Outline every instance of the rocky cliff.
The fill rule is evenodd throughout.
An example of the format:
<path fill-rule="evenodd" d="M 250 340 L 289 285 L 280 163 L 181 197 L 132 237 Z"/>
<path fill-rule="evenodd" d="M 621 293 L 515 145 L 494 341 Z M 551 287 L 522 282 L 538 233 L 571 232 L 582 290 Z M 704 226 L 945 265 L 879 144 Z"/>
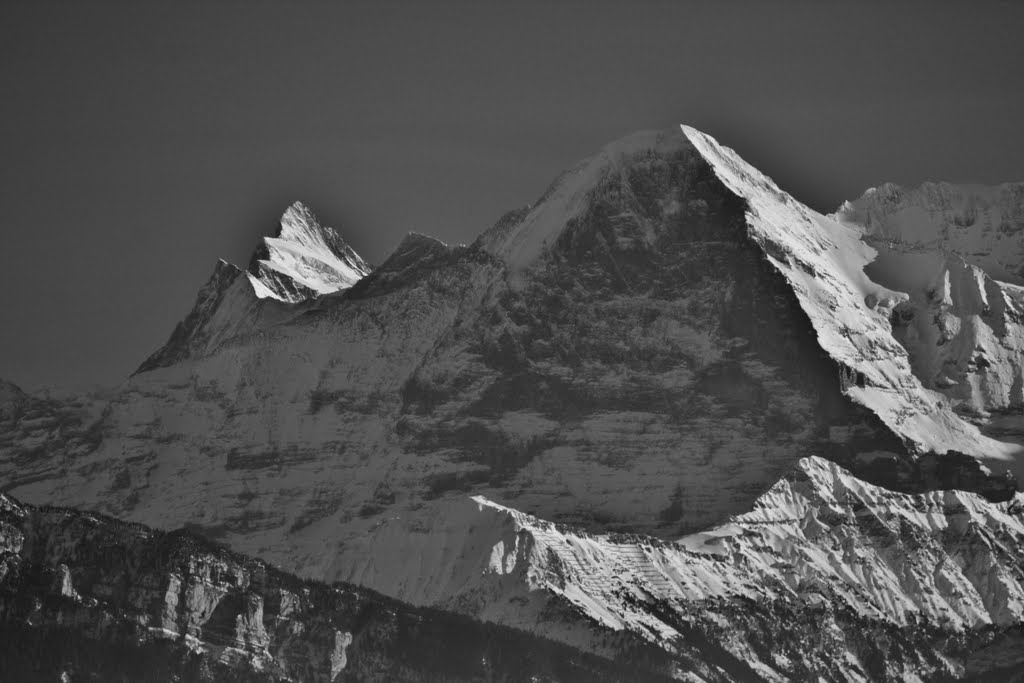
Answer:
<path fill-rule="evenodd" d="M 715 528 L 670 542 L 634 534 L 597 535 L 532 517 L 479 497 L 451 503 L 443 516 L 392 520 L 373 533 L 374 552 L 352 567 L 353 578 L 371 581 L 410 602 L 443 606 L 447 611 L 409 606 L 350 584 L 326 585 L 294 577 L 181 531 L 162 532 L 64 508 L 34 508 L 0 496 L 0 631 L 4 636 L 3 680 L 302 681 L 383 680 L 507 680 L 894 681 L 1006 677 L 1024 665 L 1021 615 L 1024 610 L 1024 494 L 1002 504 L 956 490 L 903 495 L 863 483 L 829 461 L 811 457 L 803 460 L 744 513 Z"/>
<path fill-rule="evenodd" d="M 671 671 L 671 660 L 652 648 L 635 647 L 635 661 L 614 663 L 518 631 L 480 623 L 435 610 L 413 608 L 352 585 L 328 586 L 290 576 L 254 559 L 235 554 L 182 531 L 163 532 L 69 509 L 34 508 L 0 495 L 0 681 L 311 681 L 573 681 L 663 680 L 658 670 Z"/>

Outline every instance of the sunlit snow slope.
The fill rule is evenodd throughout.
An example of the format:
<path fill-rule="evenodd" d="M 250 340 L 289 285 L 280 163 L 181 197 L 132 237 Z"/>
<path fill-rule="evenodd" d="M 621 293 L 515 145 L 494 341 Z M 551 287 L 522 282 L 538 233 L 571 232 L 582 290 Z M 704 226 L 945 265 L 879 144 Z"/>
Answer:
<path fill-rule="evenodd" d="M 253 255 L 247 276 L 258 298 L 270 297 L 293 303 L 315 296 L 336 292 L 350 287 L 367 274 L 371 269 L 332 228 L 322 226 L 310 209 L 300 202 L 296 202 L 282 215 L 279 233 L 274 237 L 265 237 L 261 246 Z"/>

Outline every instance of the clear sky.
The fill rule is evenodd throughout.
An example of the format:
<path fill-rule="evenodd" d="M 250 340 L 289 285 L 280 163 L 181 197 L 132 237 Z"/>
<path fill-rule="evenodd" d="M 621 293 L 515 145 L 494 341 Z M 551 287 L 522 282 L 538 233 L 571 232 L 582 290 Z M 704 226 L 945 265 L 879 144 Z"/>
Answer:
<path fill-rule="evenodd" d="M 27 387 L 118 383 L 167 338 L 220 257 L 245 265 L 259 235 L 271 233 L 279 214 L 296 198 L 308 203 L 367 259 L 379 263 L 407 231 L 417 230 L 453 243 L 469 241 L 507 210 L 533 201 L 560 171 L 628 131 L 690 123 L 734 148 L 804 202 L 825 211 L 883 181 L 913 184 L 929 179 L 989 182 L 1024 179 L 1024 2 L 983 2 L 505 2 L 469 2 L 19 3 L 0 3 L 0 375 Z"/>

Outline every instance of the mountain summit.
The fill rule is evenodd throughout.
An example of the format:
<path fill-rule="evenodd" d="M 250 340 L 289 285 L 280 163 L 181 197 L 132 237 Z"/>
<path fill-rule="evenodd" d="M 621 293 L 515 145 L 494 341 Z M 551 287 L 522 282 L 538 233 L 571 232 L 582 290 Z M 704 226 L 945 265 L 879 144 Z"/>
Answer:
<path fill-rule="evenodd" d="M 313 212 L 301 202 L 295 202 L 282 214 L 276 236 L 263 238 L 255 250 L 245 271 L 223 260 L 218 261 L 213 274 L 198 293 L 192 310 L 176 327 L 167 343 L 143 362 L 139 372 L 176 363 L 187 358 L 206 353 L 230 339 L 255 332 L 283 321 L 301 312 L 302 304 L 348 289 L 369 273 L 371 268 L 341 237 L 334 229 L 323 226 Z"/>
<path fill-rule="evenodd" d="M 258 298 L 269 297 L 290 303 L 296 303 L 316 296 L 333 293 L 350 287 L 370 272 L 370 266 L 331 228 L 323 226 L 313 212 L 301 202 L 295 202 L 282 216 L 278 233 L 272 237 L 265 237 L 251 258 L 247 275 Z"/>

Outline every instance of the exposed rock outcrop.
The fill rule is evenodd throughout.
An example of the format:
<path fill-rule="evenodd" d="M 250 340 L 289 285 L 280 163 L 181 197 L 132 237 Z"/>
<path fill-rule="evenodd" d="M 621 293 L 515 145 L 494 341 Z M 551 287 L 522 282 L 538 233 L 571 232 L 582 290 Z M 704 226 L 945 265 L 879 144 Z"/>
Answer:
<path fill-rule="evenodd" d="M 637 647 L 635 660 L 629 668 L 520 632 L 429 609 L 416 609 L 351 585 L 328 586 L 287 575 L 259 561 L 226 551 L 183 532 L 166 533 L 68 509 L 28 507 L 0 494 L 0 680 L 30 683 L 37 681 L 300 681 L 312 683 L 357 680 L 419 681 L 430 680 L 461 681 L 611 681 L 644 679 L 666 680 L 659 671 L 671 671 L 671 661 L 653 648 Z"/>

